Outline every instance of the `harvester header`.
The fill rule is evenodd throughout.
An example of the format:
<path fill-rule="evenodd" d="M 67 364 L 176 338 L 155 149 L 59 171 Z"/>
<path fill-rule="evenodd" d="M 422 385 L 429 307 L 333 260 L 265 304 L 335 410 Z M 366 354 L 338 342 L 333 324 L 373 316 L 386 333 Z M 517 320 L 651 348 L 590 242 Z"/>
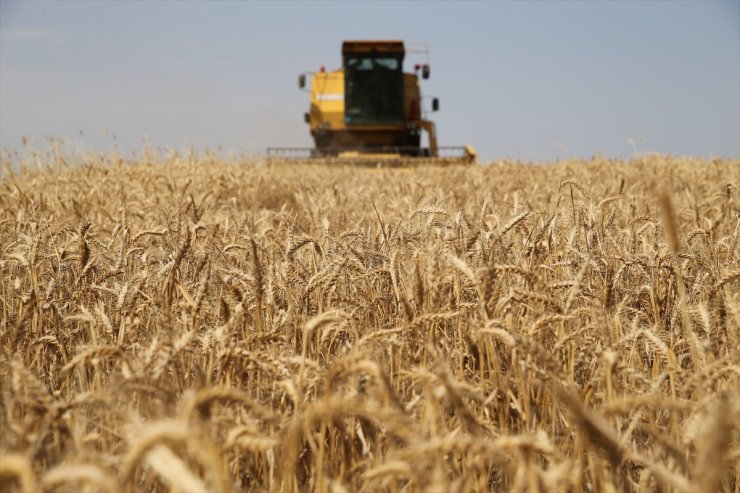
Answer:
<path fill-rule="evenodd" d="M 268 148 L 268 156 L 344 159 L 379 161 L 386 160 L 389 165 L 416 161 L 472 163 L 478 157 L 471 146 L 438 147 L 435 124 L 425 116 L 429 110 L 433 112 L 439 110 L 439 99 L 428 100 L 422 97 L 419 79 L 429 79 L 428 48 L 409 51 L 426 56 L 425 64 L 415 64 L 413 72 L 403 72 L 403 66 L 407 51 L 403 41 L 395 40 L 350 40 L 342 43 L 342 68 L 328 72 L 322 67 L 318 72 L 306 73 L 299 75 L 299 87 L 303 90 L 310 75 L 310 109 L 304 116 L 315 144 L 315 148 Z M 422 147 L 422 132 L 427 132 L 428 147 Z"/>

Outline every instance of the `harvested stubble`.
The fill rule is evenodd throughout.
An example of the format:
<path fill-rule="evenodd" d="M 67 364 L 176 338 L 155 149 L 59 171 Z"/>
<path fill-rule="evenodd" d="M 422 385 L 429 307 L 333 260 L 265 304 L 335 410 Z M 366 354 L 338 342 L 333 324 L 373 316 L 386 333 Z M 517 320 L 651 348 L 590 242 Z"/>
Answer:
<path fill-rule="evenodd" d="M 626 163 L 602 159 L 546 165 L 504 163 L 480 167 L 380 170 L 226 162 L 210 156 L 154 158 L 148 155 L 122 164 L 115 156 L 99 156 L 68 167 L 59 156 L 37 156 L 46 168 L 5 174 L 0 183 L 0 347 L 0 491 L 528 491 L 739 491 L 739 437 L 740 215 L 736 188 L 740 182 L 740 163 L 647 156 Z"/>

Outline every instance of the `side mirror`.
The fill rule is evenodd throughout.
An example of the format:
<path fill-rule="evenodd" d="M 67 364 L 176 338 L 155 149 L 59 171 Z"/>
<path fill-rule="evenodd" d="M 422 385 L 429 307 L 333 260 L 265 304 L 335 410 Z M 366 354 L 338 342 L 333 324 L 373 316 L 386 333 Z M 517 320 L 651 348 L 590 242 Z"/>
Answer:
<path fill-rule="evenodd" d="M 439 110 L 439 99 L 435 97 L 435 98 L 432 99 L 432 111 L 435 112 Z"/>
<path fill-rule="evenodd" d="M 423 79 L 428 79 L 430 76 L 430 67 L 428 64 L 424 64 L 422 67 L 422 75 Z"/>
<path fill-rule="evenodd" d="M 307 111 L 305 114 L 304 112 L 304 122 L 308 124 L 309 122 L 310 124 L 310 115 Z"/>
<path fill-rule="evenodd" d="M 305 87 L 306 82 L 306 78 L 305 74 L 301 74 L 300 76 L 299 74 L 298 82 L 299 88 L 302 89 Z"/>

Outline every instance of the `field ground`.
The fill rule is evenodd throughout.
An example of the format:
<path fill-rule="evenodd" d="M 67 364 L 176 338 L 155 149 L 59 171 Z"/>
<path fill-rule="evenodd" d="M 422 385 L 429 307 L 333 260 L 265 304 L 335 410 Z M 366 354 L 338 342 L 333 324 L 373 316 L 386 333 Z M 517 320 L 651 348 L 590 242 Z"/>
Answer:
<path fill-rule="evenodd" d="M 210 156 L 154 158 L 125 163 L 105 154 L 68 166 L 59 155 L 38 155 L 42 169 L 3 174 L 0 187 L 0 491 L 50 491 L 250 491 L 601 492 L 618 491 L 737 492 L 740 488 L 740 355 L 740 162 L 647 156 L 624 162 L 601 159 L 544 165 L 501 164 L 456 168 L 360 169 L 222 162 Z"/>

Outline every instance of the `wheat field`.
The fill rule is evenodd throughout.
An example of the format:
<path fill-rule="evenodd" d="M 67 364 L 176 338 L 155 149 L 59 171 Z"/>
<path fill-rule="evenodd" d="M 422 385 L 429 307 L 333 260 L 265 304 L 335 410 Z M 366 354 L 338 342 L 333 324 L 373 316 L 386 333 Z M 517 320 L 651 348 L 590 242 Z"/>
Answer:
<path fill-rule="evenodd" d="M 27 154 L 20 169 L 11 169 L 7 155 L 0 185 L 0 486 L 2 492 L 432 492 L 740 492 L 740 356 L 740 161 L 644 155 L 625 162 L 602 158 L 546 164 L 493 163 L 485 166 L 385 169 L 338 167 L 220 158 L 212 154 L 143 153 L 126 159 L 114 153 L 71 158 L 52 151 Z"/>

